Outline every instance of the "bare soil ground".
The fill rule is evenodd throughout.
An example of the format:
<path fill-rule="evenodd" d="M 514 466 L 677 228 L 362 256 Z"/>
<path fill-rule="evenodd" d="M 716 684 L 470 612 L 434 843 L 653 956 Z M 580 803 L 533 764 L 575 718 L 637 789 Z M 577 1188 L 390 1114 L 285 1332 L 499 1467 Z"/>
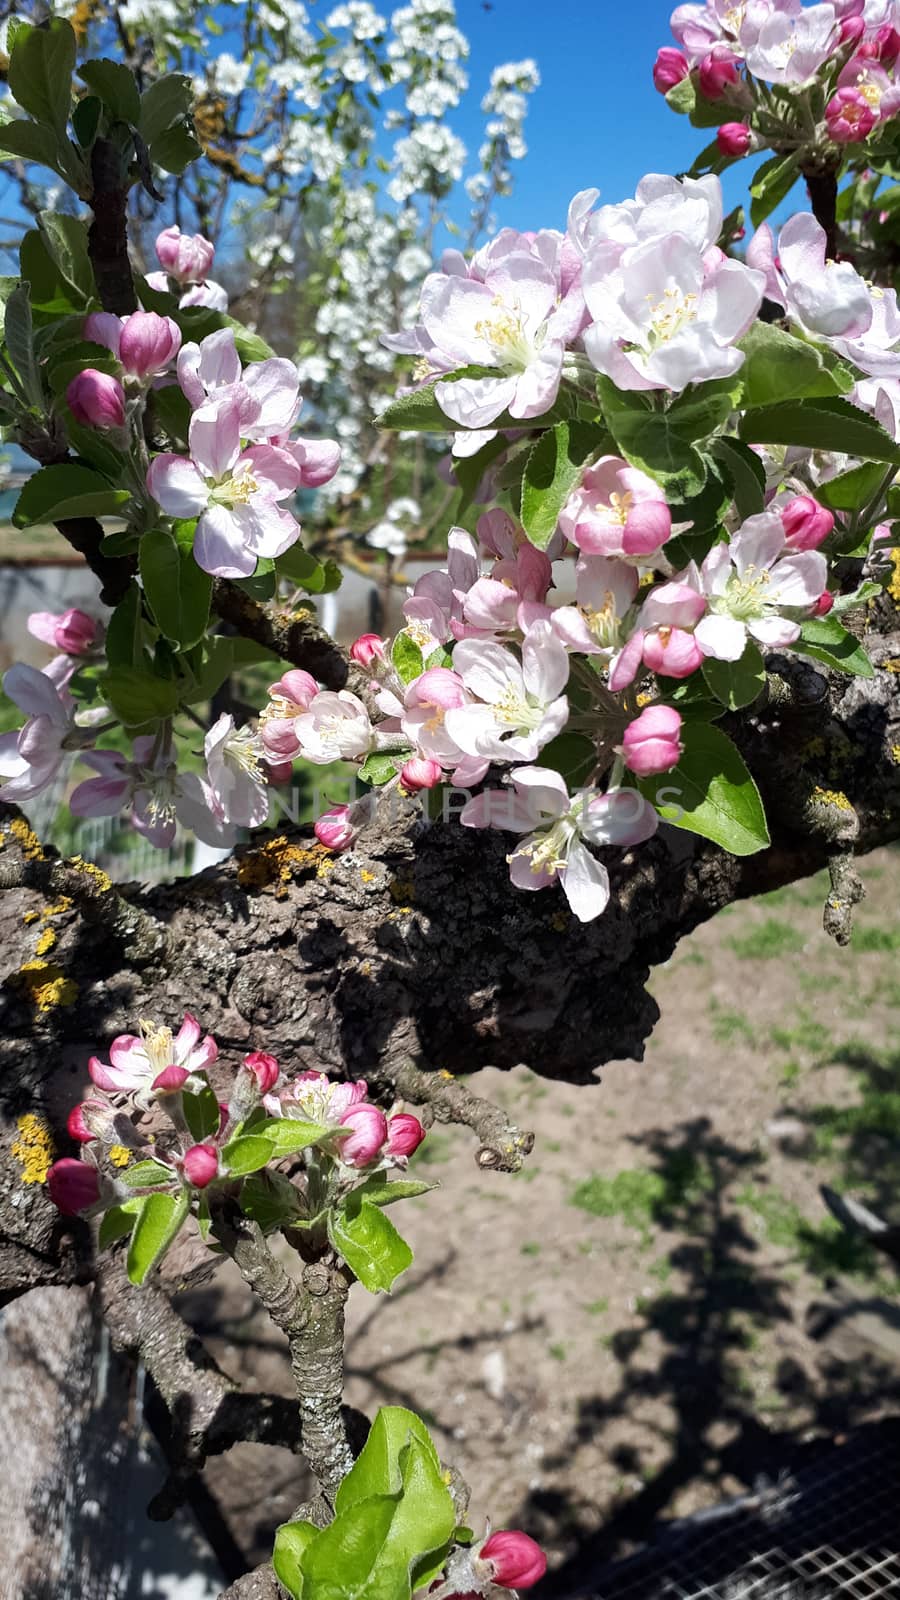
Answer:
<path fill-rule="evenodd" d="M 579 1089 L 544 1081 L 526 1070 L 480 1073 L 471 1084 L 537 1132 L 534 1155 L 516 1178 L 479 1171 L 465 1131 L 432 1131 L 414 1165 L 439 1188 L 393 1213 L 415 1248 L 416 1262 L 391 1298 L 353 1293 L 349 1315 L 348 1400 L 371 1414 L 381 1403 L 407 1403 L 426 1415 L 444 1458 L 455 1463 L 471 1485 L 474 1522 L 523 1526 L 547 1544 L 564 1588 L 588 1567 L 646 1539 L 656 1518 L 684 1514 L 749 1486 L 761 1471 L 775 1477 L 793 1446 L 818 1434 L 839 1438 L 855 1421 L 900 1409 L 899 1267 L 843 1235 L 820 1201 L 823 1181 L 875 1203 L 900 1222 L 900 1046 L 897 1042 L 900 854 L 884 852 L 862 863 L 869 896 L 859 910 L 852 948 L 841 952 L 820 930 L 826 882 L 819 878 L 729 911 L 689 937 L 652 982 L 663 1014 L 643 1063 L 611 1063 L 595 1087 Z M 246 1445 L 208 1467 L 206 1477 L 248 1559 L 264 1559 L 275 1527 L 303 1497 L 297 1464 L 287 1453 Z M 291 1391 L 280 1337 L 253 1313 L 248 1292 L 222 1268 L 214 1284 L 184 1297 L 184 1309 L 210 1338 L 224 1367 L 255 1385 Z"/>

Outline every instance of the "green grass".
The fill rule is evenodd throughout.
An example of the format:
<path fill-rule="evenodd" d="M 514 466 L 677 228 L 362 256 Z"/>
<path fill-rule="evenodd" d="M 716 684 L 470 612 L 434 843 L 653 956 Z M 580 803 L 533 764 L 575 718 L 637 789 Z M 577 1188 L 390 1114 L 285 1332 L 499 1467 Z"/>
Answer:
<path fill-rule="evenodd" d="M 752 928 L 744 935 L 730 939 L 727 944 L 740 958 L 756 960 L 773 959 L 802 951 L 806 941 L 803 935 L 791 924 L 769 917 L 762 923 Z"/>
<path fill-rule="evenodd" d="M 851 942 L 851 951 L 860 953 L 883 952 L 890 952 L 900 949 L 900 929 L 889 928 L 872 925 L 868 926 L 854 927 Z"/>
<path fill-rule="evenodd" d="M 541 1245 L 534 1241 L 526 1241 L 520 1247 L 520 1254 L 528 1256 L 538 1256 L 541 1252 Z"/>
<path fill-rule="evenodd" d="M 694 1204 L 711 1183 L 709 1173 L 691 1151 L 682 1149 L 667 1154 L 661 1170 L 625 1169 L 611 1178 L 595 1175 L 579 1184 L 570 1197 L 570 1203 L 593 1216 L 602 1217 L 620 1216 L 626 1224 L 640 1231 L 645 1247 L 651 1240 L 651 1224 L 662 1223 L 674 1209 Z"/>
<path fill-rule="evenodd" d="M 718 1043 L 732 1043 L 739 1039 L 751 1044 L 755 1043 L 756 1031 L 749 1019 L 740 1012 L 722 1009 L 715 998 L 711 998 L 708 1007 L 713 1035 Z"/>
<path fill-rule="evenodd" d="M 840 1272 L 871 1278 L 875 1275 L 874 1252 L 865 1240 L 849 1233 L 834 1219 L 827 1215 L 819 1222 L 811 1223 L 796 1205 L 777 1191 L 748 1184 L 735 1194 L 735 1203 L 752 1211 L 760 1219 L 767 1239 L 777 1247 L 790 1250 L 814 1276 L 825 1277 Z"/>
<path fill-rule="evenodd" d="M 583 1308 L 591 1315 L 599 1315 L 605 1313 L 608 1309 L 609 1305 L 609 1301 L 607 1297 L 603 1297 L 586 1304 Z"/>
<path fill-rule="evenodd" d="M 560 1362 L 566 1361 L 568 1352 L 566 1346 L 561 1343 L 557 1343 L 548 1346 L 548 1352 L 553 1359 Z"/>

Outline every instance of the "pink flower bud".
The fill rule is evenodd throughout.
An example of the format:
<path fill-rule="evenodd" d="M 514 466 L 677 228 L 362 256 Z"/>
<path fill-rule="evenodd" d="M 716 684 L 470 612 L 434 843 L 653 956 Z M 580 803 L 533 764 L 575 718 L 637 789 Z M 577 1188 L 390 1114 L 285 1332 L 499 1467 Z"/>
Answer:
<path fill-rule="evenodd" d="M 865 20 L 860 14 L 844 18 L 839 24 L 839 41 L 841 46 L 849 43 L 856 43 L 861 40 L 865 31 Z"/>
<path fill-rule="evenodd" d="M 640 777 L 650 776 L 668 771 L 678 763 L 682 748 L 680 737 L 682 718 L 675 709 L 662 705 L 649 705 L 626 728 L 622 743 L 622 748 L 626 766 Z"/>
<path fill-rule="evenodd" d="M 883 24 L 876 32 L 875 38 L 878 46 L 879 60 L 887 67 L 892 66 L 900 55 L 900 33 L 892 24 Z"/>
<path fill-rule="evenodd" d="M 93 646 L 102 630 L 102 624 L 78 608 L 72 608 L 62 613 L 38 612 L 30 614 L 27 619 L 27 626 L 32 635 L 62 652 L 73 655 L 84 654 Z"/>
<path fill-rule="evenodd" d="M 493 1569 L 493 1580 L 503 1588 L 522 1589 L 533 1586 L 544 1576 L 547 1566 L 546 1557 L 538 1544 L 525 1533 L 515 1530 L 497 1530 L 486 1540 L 479 1553 L 479 1559 L 490 1563 Z"/>
<path fill-rule="evenodd" d="M 415 793 L 424 789 L 430 789 L 440 782 L 442 775 L 441 764 L 434 759 L 413 757 L 404 764 L 400 772 L 400 784 L 408 793 Z"/>
<path fill-rule="evenodd" d="M 84 1112 L 86 1107 L 80 1103 L 71 1110 L 67 1119 L 67 1130 L 71 1138 L 82 1143 L 90 1143 L 98 1137 L 97 1133 L 90 1128 L 85 1120 Z"/>
<path fill-rule="evenodd" d="M 858 88 L 848 86 L 839 89 L 825 107 L 825 120 L 829 136 L 835 143 L 846 144 L 859 141 L 865 138 L 876 124 L 878 116 Z"/>
<path fill-rule="evenodd" d="M 835 598 L 832 592 L 826 589 L 819 597 L 812 609 L 812 616 L 817 617 L 826 615 L 832 610 Z"/>
<path fill-rule="evenodd" d="M 376 1106 L 366 1103 L 359 1103 L 350 1106 L 341 1116 L 341 1125 L 351 1131 L 345 1136 L 341 1136 L 340 1158 L 345 1164 L 359 1168 L 369 1165 L 380 1153 L 388 1135 L 388 1124 L 383 1112 Z"/>
<path fill-rule="evenodd" d="M 63 1158 L 52 1165 L 48 1173 L 47 1181 L 51 1199 L 63 1215 L 72 1216 L 78 1215 L 95 1205 L 99 1198 L 99 1176 L 96 1168 L 74 1158 Z"/>
<path fill-rule="evenodd" d="M 214 259 L 215 246 L 202 235 L 184 235 L 176 225 L 161 231 L 156 240 L 156 252 L 161 265 L 169 275 L 183 284 L 203 282 L 208 276 Z"/>
<path fill-rule="evenodd" d="M 180 1091 L 190 1076 L 189 1071 L 174 1064 L 169 1064 L 153 1079 L 151 1087 L 157 1091 L 165 1093 L 172 1093 Z"/>
<path fill-rule="evenodd" d="M 317 839 L 325 848 L 338 852 L 345 850 L 354 842 L 357 832 L 349 821 L 351 806 L 344 804 L 339 804 L 325 812 L 314 822 L 314 832 Z"/>
<path fill-rule="evenodd" d="M 194 1188 L 205 1188 L 218 1174 L 218 1153 L 212 1145 L 200 1144 L 194 1146 L 185 1153 L 182 1164 L 185 1177 Z"/>
<path fill-rule="evenodd" d="M 279 1078 L 280 1072 L 279 1063 L 275 1057 L 264 1052 L 258 1051 L 250 1053 L 244 1057 L 244 1064 L 254 1075 L 258 1088 L 262 1094 L 270 1092 Z"/>
<path fill-rule="evenodd" d="M 95 312 L 88 315 L 83 326 L 83 335 L 86 340 L 104 346 L 118 357 L 123 319 L 111 313 Z"/>
<path fill-rule="evenodd" d="M 855 54 L 854 61 L 858 61 L 875 60 L 879 58 L 879 46 L 875 40 L 869 40 L 860 44 Z"/>
<path fill-rule="evenodd" d="M 747 154 L 752 145 L 752 135 L 750 130 L 745 124 L 737 122 L 721 124 L 717 131 L 716 140 L 718 147 L 722 154 L 728 156 L 741 157 Z"/>
<path fill-rule="evenodd" d="M 367 633 L 358 637 L 350 647 L 349 653 L 352 660 L 366 671 L 375 670 L 375 663 L 386 661 L 386 641 L 374 633 Z"/>
<path fill-rule="evenodd" d="M 425 1130 L 417 1118 L 409 1113 L 397 1113 L 388 1120 L 386 1150 L 393 1156 L 409 1156 L 415 1151 L 426 1136 Z"/>
<path fill-rule="evenodd" d="M 679 50 L 673 47 L 664 47 L 658 50 L 652 74 L 655 88 L 662 94 L 666 94 L 689 74 L 689 64 L 685 55 Z"/>
<path fill-rule="evenodd" d="M 289 759 L 282 761 L 274 761 L 267 754 L 265 758 L 269 783 L 275 785 L 287 783 L 293 775 L 293 761 Z"/>
<path fill-rule="evenodd" d="M 675 678 L 685 678 L 701 666 L 703 658 L 702 652 L 692 633 L 684 629 L 663 625 L 646 633 L 643 646 L 643 659 L 646 666 L 656 673 Z"/>
<path fill-rule="evenodd" d="M 699 86 L 701 94 L 705 99 L 714 101 L 722 98 L 728 86 L 738 81 L 737 58 L 727 45 L 716 45 L 700 64 L 699 71 Z"/>
<path fill-rule="evenodd" d="M 294 454 L 301 471 L 301 487 L 316 488 L 330 481 L 334 476 L 340 463 L 341 448 L 335 441 L 306 439 L 296 442 Z"/>
<path fill-rule="evenodd" d="M 80 424 L 101 429 L 122 428 L 125 422 L 125 396 L 121 383 L 114 377 L 95 369 L 87 368 L 71 380 L 66 390 L 66 400 L 74 418 Z"/>
<path fill-rule="evenodd" d="M 795 551 L 815 550 L 828 536 L 834 528 L 834 515 L 810 495 L 799 495 L 778 507 L 784 529 L 787 547 Z"/>
<path fill-rule="evenodd" d="M 145 378 L 162 373 L 170 364 L 181 347 L 181 333 L 175 321 L 154 312 L 136 311 L 124 320 L 119 341 L 119 359 L 126 373 L 131 376 Z"/>

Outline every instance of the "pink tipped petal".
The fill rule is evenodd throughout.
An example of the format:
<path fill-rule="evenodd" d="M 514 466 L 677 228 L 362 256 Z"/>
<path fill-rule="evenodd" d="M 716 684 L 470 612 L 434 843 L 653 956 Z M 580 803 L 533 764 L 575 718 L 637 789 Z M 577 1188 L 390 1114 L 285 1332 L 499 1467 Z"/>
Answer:
<path fill-rule="evenodd" d="M 167 514 L 180 519 L 188 519 L 196 516 L 203 511 L 208 499 L 208 491 L 204 480 L 194 463 L 188 458 L 164 452 L 153 459 L 147 474 L 147 486 L 150 494 Z"/>

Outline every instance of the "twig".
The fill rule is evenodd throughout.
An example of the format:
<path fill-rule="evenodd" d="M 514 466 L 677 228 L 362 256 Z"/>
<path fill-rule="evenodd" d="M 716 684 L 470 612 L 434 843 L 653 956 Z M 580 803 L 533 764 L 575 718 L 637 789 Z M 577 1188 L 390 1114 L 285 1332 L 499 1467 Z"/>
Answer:
<path fill-rule="evenodd" d="M 475 1158 L 481 1168 L 512 1172 L 518 1171 L 534 1145 L 534 1132 L 522 1131 L 509 1120 L 502 1109 L 473 1094 L 448 1072 L 425 1072 L 408 1057 L 386 1074 L 398 1092 L 418 1105 L 430 1107 L 435 1120 L 446 1123 L 455 1122 L 472 1128 L 481 1142 Z"/>
<path fill-rule="evenodd" d="M 283 613 L 261 606 L 229 579 L 217 579 L 213 586 L 212 606 L 219 617 L 232 624 L 241 635 L 256 641 L 296 667 L 305 669 L 330 689 L 340 689 L 346 685 L 349 674 L 349 664 L 345 655 L 326 632 L 319 626 L 311 612 L 305 610 Z"/>

